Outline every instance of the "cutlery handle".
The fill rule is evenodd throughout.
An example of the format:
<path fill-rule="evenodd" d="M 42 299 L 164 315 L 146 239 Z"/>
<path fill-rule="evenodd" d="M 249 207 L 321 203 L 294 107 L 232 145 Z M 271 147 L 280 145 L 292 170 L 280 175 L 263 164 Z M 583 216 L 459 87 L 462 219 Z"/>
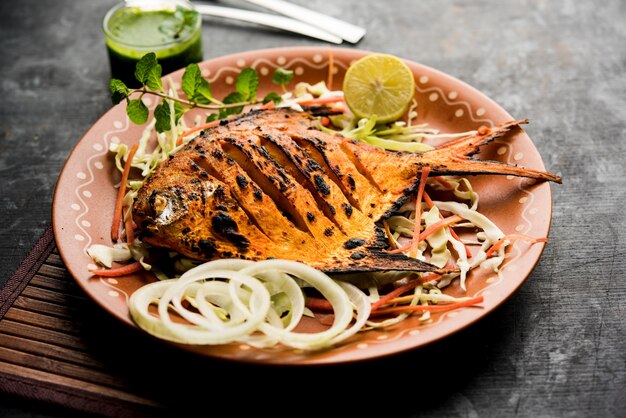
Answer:
<path fill-rule="evenodd" d="M 233 8 L 194 3 L 196 10 L 203 15 L 214 16 L 244 21 L 263 25 L 301 34 L 335 44 L 342 44 L 342 38 L 311 25 L 303 22 L 285 17 L 245 10 Z"/>
<path fill-rule="evenodd" d="M 349 23 L 323 14 L 291 3 L 281 0 L 243 0 L 245 1 L 268 9 L 276 12 L 307 23 L 313 26 L 317 27 L 342 38 L 342 39 L 352 43 L 357 43 L 366 33 L 365 29 Z"/>

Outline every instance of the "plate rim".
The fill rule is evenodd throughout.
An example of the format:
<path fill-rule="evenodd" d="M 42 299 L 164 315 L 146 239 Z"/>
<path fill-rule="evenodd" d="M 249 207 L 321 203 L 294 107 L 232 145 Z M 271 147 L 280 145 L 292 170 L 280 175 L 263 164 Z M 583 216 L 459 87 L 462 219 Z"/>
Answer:
<path fill-rule="evenodd" d="M 282 365 L 302 365 L 343 364 L 354 363 L 387 357 L 426 346 L 442 340 L 469 327 L 496 310 L 505 302 L 511 298 L 531 276 L 540 260 L 546 247 L 545 243 L 534 244 L 538 248 L 538 252 L 526 274 L 517 280 L 514 286 L 487 309 L 483 309 L 477 316 L 465 320 L 450 331 L 441 333 L 418 344 L 410 345 L 393 350 L 387 350 L 382 353 L 339 360 L 324 357 L 290 363 L 274 361 L 278 356 L 263 360 L 217 355 L 213 353 L 200 353 L 185 345 L 168 342 L 146 333 L 131 321 L 119 315 L 102 301 L 92 295 L 89 287 L 73 273 L 72 265 L 64 253 L 64 245 L 59 245 L 62 232 L 59 224 L 62 177 L 67 176 L 67 168 L 79 145 L 88 138 L 97 125 L 118 110 L 121 105 L 114 105 L 88 127 L 71 149 L 59 173 L 54 191 L 52 203 L 52 222 L 55 242 L 62 260 L 71 277 L 98 306 L 121 322 L 160 342 L 180 347 L 188 351 L 196 352 L 201 356 L 240 363 Z M 199 63 L 200 66 L 219 60 L 229 61 L 244 56 L 262 57 L 268 55 L 301 53 L 307 56 L 315 53 L 328 54 L 334 52 L 359 56 L 378 52 L 366 50 L 341 47 L 312 46 L 302 47 L 288 46 L 248 50 L 209 58 Z M 504 108 L 484 93 L 466 82 L 440 70 L 399 56 L 409 64 L 430 72 L 461 86 L 482 102 L 488 103 L 509 118 L 514 119 Z M 546 237 L 549 237 L 553 218 L 552 186 L 546 181 L 548 206 L 544 208 L 544 213 L 547 218 Z M 526 134 L 531 146 L 539 156 L 538 166 L 533 168 L 545 170 L 545 164 L 532 138 Z M 184 67 L 163 77 L 173 76 L 184 71 Z"/>

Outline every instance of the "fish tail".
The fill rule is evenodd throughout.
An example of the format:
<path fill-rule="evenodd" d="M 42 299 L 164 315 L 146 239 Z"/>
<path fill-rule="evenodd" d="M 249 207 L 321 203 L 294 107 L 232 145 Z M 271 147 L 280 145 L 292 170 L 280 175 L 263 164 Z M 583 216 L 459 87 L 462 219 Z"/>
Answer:
<path fill-rule="evenodd" d="M 482 127 L 474 134 L 451 141 L 433 150 L 420 154 L 417 166 L 428 166 L 432 175 L 460 175 L 483 174 L 512 175 L 562 183 L 561 177 L 549 172 L 536 170 L 496 161 L 479 160 L 470 157 L 479 152 L 480 146 L 484 145 L 503 135 L 512 129 L 528 122 L 528 119 L 522 120 L 513 120 L 496 126 L 492 128 Z"/>

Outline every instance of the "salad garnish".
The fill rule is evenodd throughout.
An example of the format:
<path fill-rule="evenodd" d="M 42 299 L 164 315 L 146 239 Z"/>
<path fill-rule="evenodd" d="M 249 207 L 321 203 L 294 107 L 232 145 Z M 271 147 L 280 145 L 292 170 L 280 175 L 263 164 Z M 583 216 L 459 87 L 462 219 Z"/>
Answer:
<path fill-rule="evenodd" d="M 117 167 L 122 174 L 111 230 L 113 246 L 93 245 L 87 250 L 93 260 L 104 268 L 91 270 L 95 276 L 118 277 L 150 269 L 159 280 L 139 289 L 131 296 L 129 306 L 132 318 L 144 330 L 163 339 L 186 344 L 214 344 L 241 343 L 256 347 L 280 346 L 308 350 L 316 350 L 336 345 L 363 330 L 393 326 L 417 312 L 421 321 L 429 322 L 432 313 L 478 305 L 484 301 L 482 296 L 453 297 L 442 292 L 454 279 L 465 291 L 468 272 L 479 267 L 497 272 L 504 261 L 506 248 L 514 239 L 536 244 L 547 240 L 517 234 L 506 235 L 478 209 L 479 197 L 468 178 L 452 176 L 429 177 L 428 167 L 423 168 L 415 199 L 404 204 L 397 212 L 381 223 L 390 245 L 389 253 L 402 253 L 448 270 L 445 274 L 422 273 L 400 274 L 391 286 L 380 288 L 375 285 L 362 289 L 298 262 L 286 260 L 247 261 L 243 260 L 219 260 L 201 263 L 172 252 L 156 251 L 135 235 L 131 209 L 138 190 L 161 163 L 180 150 L 200 132 L 250 108 L 288 107 L 299 111 L 308 106 L 328 106 L 335 114 L 319 118 L 318 128 L 392 151 L 424 152 L 434 148 L 423 141 L 463 137 L 477 132 L 442 133 L 423 124 L 414 124 L 416 103 L 412 95 L 396 102 L 398 108 L 382 119 L 366 111 L 362 101 L 350 90 L 353 106 L 346 102 L 346 91 L 331 90 L 334 64 L 330 55 L 328 80 L 313 84 L 298 82 L 290 92 L 286 86 L 293 80 L 293 72 L 278 67 L 271 80 L 281 87 L 282 93 L 272 92 L 258 99 L 259 76 L 252 67 L 242 69 L 235 80 L 235 90 L 221 100 L 214 98 L 209 84 L 196 63 L 185 68 L 180 91 L 164 85 L 161 79 L 161 68 L 153 54 L 146 54 L 137 65 L 136 78 L 143 86 L 131 90 L 118 80 L 110 81 L 111 96 L 114 105 L 125 100 L 128 118 L 136 124 L 145 124 L 149 118 L 149 110 L 142 98 L 148 94 L 162 98 L 138 142 L 130 148 L 124 144 L 110 144 Z M 331 327 L 313 334 L 297 332 L 297 326 L 305 316 L 321 318 Z M 192 109 L 207 110 L 190 125 L 183 116 Z M 369 76 L 359 68 L 348 70 L 363 80 Z M 393 66 L 397 57 L 383 56 L 387 66 Z M 377 283 L 376 276 L 394 273 L 373 273 L 371 283 Z M 363 62 L 380 58 L 373 54 Z M 113 263 L 130 262 L 116 267 Z"/>

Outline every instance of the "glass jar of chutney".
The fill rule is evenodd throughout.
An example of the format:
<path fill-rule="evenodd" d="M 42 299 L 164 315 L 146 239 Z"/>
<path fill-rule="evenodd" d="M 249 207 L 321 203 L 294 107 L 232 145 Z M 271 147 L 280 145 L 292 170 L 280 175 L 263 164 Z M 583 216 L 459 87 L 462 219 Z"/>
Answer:
<path fill-rule="evenodd" d="M 129 0 L 113 7 L 106 15 L 103 22 L 103 27 L 110 65 L 112 78 L 122 79 L 129 87 L 140 87 L 134 76 L 136 64 L 142 56 L 150 52 L 154 52 L 163 69 L 162 73 L 166 74 L 186 66 L 190 63 L 202 61 L 203 57 L 202 44 L 202 19 L 191 3 L 185 0 Z"/>

